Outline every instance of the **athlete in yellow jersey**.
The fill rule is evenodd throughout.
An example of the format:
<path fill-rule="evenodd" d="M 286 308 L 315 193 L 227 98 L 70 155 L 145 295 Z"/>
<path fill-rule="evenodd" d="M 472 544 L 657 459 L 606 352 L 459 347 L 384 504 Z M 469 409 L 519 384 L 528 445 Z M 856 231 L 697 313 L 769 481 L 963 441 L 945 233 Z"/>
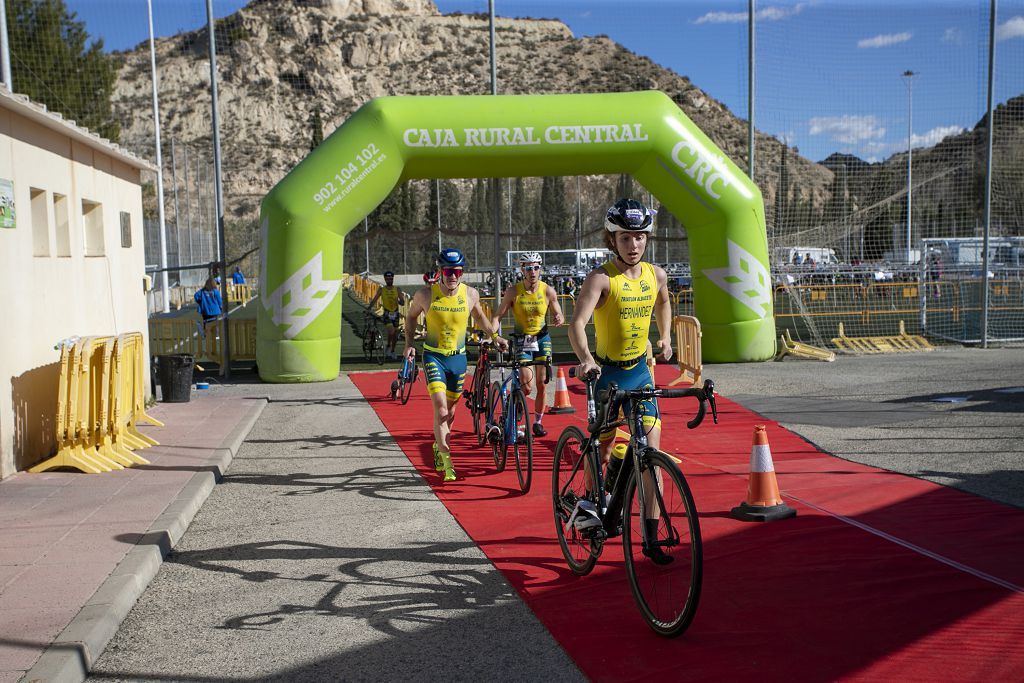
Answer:
<path fill-rule="evenodd" d="M 387 328 L 388 339 L 387 346 L 387 356 L 389 360 L 394 360 L 400 322 L 399 306 L 406 302 L 406 295 L 399 288 L 394 285 L 394 273 L 387 270 L 384 274 L 385 286 L 380 288 L 368 304 L 368 310 L 373 311 L 378 300 L 380 300 L 383 313 L 382 318 Z"/>
<path fill-rule="evenodd" d="M 507 349 L 507 342 L 499 336 L 480 307 L 478 290 L 461 282 L 465 261 L 462 251 L 452 248 L 441 251 L 436 260 L 442 274 L 438 283 L 421 288 L 414 296 L 406 316 L 404 356 L 412 361 L 417 353 L 412 343 L 417 317 L 424 312 L 426 319 L 426 336 L 424 340 L 423 363 L 433 411 L 433 428 L 435 440 L 433 446 L 435 470 L 444 472 L 444 481 L 455 481 L 456 475 L 451 459 L 450 436 L 456 405 L 462 394 L 463 381 L 467 367 L 465 341 L 470 315 L 474 317 L 479 327 L 494 340 L 495 345 L 501 350 Z"/>
<path fill-rule="evenodd" d="M 657 345 L 664 360 L 670 360 L 673 354 L 671 343 L 671 308 L 665 270 L 642 260 L 653 228 L 653 212 L 636 200 L 621 199 L 607 211 L 605 241 L 614 257 L 588 275 L 577 298 L 569 332 L 572 347 L 580 362 L 578 372 L 581 377 L 592 371 L 601 374 L 594 391 L 600 391 L 613 381 L 622 389 L 636 389 L 655 384 L 645 360 L 652 313 L 656 320 L 659 334 Z M 660 448 L 661 423 L 656 400 L 644 401 L 643 423 L 650 447 Z M 600 436 L 602 460 L 607 464 L 614 440 L 614 430 Z M 591 355 L 585 328 L 592 316 L 594 320 L 596 353 Z M 587 522 L 596 525 L 601 523 L 595 517 Z M 658 519 L 644 521 L 657 525 Z"/>
<path fill-rule="evenodd" d="M 537 252 L 525 252 L 519 257 L 523 279 L 507 289 L 492 321 L 493 327 L 498 328 L 502 317 L 511 309 L 515 320 L 515 333 L 526 336 L 519 358 L 523 361 L 539 360 L 551 362 L 552 346 L 547 327 L 547 311 L 552 310 L 554 326 L 561 326 L 565 320 L 555 292 L 541 278 L 541 255 Z M 546 401 L 547 367 L 537 366 L 538 379 L 533 428 L 534 436 L 541 437 L 547 434 L 542 424 Z M 528 396 L 533 386 L 533 367 L 525 367 L 519 370 L 524 392 Z"/>

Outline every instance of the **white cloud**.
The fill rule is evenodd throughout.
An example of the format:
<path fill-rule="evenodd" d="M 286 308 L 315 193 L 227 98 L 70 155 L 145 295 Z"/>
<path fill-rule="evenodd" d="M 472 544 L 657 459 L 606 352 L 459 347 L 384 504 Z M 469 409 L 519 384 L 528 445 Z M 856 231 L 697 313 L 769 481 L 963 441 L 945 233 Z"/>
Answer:
<path fill-rule="evenodd" d="M 845 144 L 855 144 L 868 141 L 881 139 L 885 135 L 886 129 L 880 125 L 879 119 L 872 115 L 859 116 L 853 115 L 845 115 L 836 117 L 812 117 L 809 122 L 809 135 L 828 134 L 832 140 Z"/>
<path fill-rule="evenodd" d="M 913 148 L 924 147 L 930 147 L 940 142 L 946 137 L 964 132 L 965 128 L 954 125 L 936 127 L 922 135 L 911 134 L 911 145 Z"/>
<path fill-rule="evenodd" d="M 997 42 L 999 41 L 1024 37 L 1024 16 L 1016 16 L 1011 18 L 1004 23 L 999 25 L 996 29 L 995 37 Z"/>
<path fill-rule="evenodd" d="M 755 21 L 776 21 L 800 14 L 807 5 L 803 2 L 790 7 L 767 7 L 755 11 Z M 745 23 L 748 18 L 748 12 L 709 12 L 694 21 L 695 24 L 714 23 Z"/>
<path fill-rule="evenodd" d="M 912 33 L 908 32 L 903 32 L 896 34 L 883 34 L 870 38 L 858 40 L 857 48 L 877 48 L 886 47 L 909 41 L 912 37 Z"/>
<path fill-rule="evenodd" d="M 955 27 L 945 29 L 942 39 L 941 37 L 941 42 L 945 43 L 962 44 L 962 34 L 960 29 Z"/>

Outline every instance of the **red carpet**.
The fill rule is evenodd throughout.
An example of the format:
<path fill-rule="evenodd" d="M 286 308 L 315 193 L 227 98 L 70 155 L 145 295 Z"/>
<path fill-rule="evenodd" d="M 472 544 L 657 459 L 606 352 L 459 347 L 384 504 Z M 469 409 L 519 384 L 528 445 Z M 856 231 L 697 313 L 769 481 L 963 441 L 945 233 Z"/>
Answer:
<path fill-rule="evenodd" d="M 721 397 L 719 426 L 708 421 L 694 432 L 684 428 L 696 405 L 692 398 L 661 402 L 667 426 L 662 448 L 680 457 L 701 515 L 705 562 L 703 593 L 697 616 L 686 634 L 674 640 L 659 638 L 642 621 L 627 585 L 619 539 L 610 541 L 591 575 L 580 578 L 569 573 L 557 545 L 550 506 L 550 471 L 553 446 L 563 426 L 586 420 L 581 384 L 569 380 L 576 414 L 544 417 L 550 435 L 535 445 L 535 474 L 531 493 L 520 496 L 514 471 L 495 474 L 489 450 L 476 447 L 465 405 L 459 405 L 452 451 L 461 480 L 445 486 L 432 468 L 431 416 L 424 386 L 420 384 L 406 407 L 386 398 L 393 372 L 351 375 L 406 455 L 468 534 L 475 540 L 589 678 L 603 682 L 647 679 L 713 681 L 753 680 L 1024 681 L 1024 512 L 938 485 L 829 456 L 783 428 Z M 782 494 L 799 515 L 794 519 L 764 524 L 736 522 L 728 512 L 745 497 L 753 424 L 765 423 Z M 671 367 L 659 367 L 659 382 L 675 376 Z"/>

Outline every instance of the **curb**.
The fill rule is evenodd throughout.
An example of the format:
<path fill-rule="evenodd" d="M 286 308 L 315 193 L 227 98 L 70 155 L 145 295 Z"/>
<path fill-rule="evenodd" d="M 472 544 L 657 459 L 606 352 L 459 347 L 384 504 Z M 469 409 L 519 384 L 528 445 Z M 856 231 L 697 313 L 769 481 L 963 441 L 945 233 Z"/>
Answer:
<path fill-rule="evenodd" d="M 224 473 L 268 402 L 265 397 L 254 401 L 248 413 L 215 450 L 205 470 L 195 473 L 181 491 L 119 564 L 67 626 L 47 648 L 22 679 L 21 683 L 80 683 L 86 679 L 92 666 L 102 653 L 136 602 L 158 571 L 163 560 L 187 529 L 192 520 Z"/>

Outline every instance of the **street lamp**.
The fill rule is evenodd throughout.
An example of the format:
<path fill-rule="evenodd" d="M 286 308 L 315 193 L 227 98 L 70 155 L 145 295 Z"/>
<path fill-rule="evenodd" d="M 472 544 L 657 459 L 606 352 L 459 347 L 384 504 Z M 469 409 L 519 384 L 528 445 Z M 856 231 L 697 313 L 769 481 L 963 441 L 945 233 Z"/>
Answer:
<path fill-rule="evenodd" d="M 911 237 L 912 220 L 912 101 L 912 78 L 918 74 L 910 70 L 906 70 L 902 75 L 905 80 L 908 93 L 908 121 L 907 144 L 907 200 L 906 223 L 906 246 L 907 264 L 912 263 Z"/>

